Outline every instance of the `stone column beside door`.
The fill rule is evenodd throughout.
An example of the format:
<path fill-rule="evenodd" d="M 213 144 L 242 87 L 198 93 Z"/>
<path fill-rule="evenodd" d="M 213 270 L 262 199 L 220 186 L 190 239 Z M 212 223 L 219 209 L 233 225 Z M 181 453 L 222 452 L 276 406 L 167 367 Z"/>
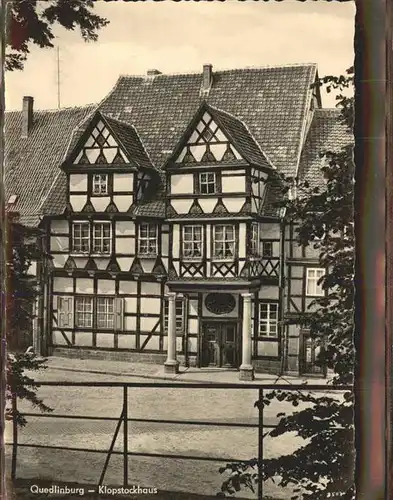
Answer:
<path fill-rule="evenodd" d="M 177 360 L 176 335 L 176 293 L 167 293 L 168 301 L 168 321 L 167 344 L 167 358 L 164 364 L 164 372 L 170 374 L 175 374 L 179 372 L 179 363 Z"/>
<path fill-rule="evenodd" d="M 249 381 L 254 380 L 254 369 L 252 365 L 252 332 L 251 309 L 251 302 L 252 294 L 248 293 L 242 294 L 243 302 L 243 311 L 242 334 L 242 363 L 240 367 L 240 372 L 239 376 L 240 380 Z"/>

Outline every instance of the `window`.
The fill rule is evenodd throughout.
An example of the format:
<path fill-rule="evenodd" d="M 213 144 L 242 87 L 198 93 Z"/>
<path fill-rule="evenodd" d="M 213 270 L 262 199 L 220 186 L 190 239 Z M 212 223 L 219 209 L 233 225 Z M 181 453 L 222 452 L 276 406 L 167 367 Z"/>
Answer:
<path fill-rule="evenodd" d="M 18 198 L 17 195 L 14 194 L 10 195 L 10 196 L 8 200 L 8 204 L 11 205 L 15 204 Z"/>
<path fill-rule="evenodd" d="M 78 253 L 88 253 L 90 250 L 90 244 L 89 223 L 87 222 L 74 222 L 72 228 L 72 251 Z"/>
<path fill-rule="evenodd" d="M 259 303 L 259 320 L 258 335 L 262 337 L 278 337 L 278 303 Z"/>
<path fill-rule="evenodd" d="M 270 241 L 263 241 L 262 244 L 262 256 L 265 258 L 269 258 L 273 256 L 273 243 Z"/>
<path fill-rule="evenodd" d="M 202 226 L 192 225 L 183 226 L 183 246 L 182 255 L 185 260 L 200 260 L 202 257 L 202 248 L 203 240 L 202 233 L 203 229 Z"/>
<path fill-rule="evenodd" d="M 139 254 L 144 255 L 157 255 L 157 248 L 158 230 L 157 225 L 153 224 L 148 224 L 140 224 L 139 229 Z"/>
<path fill-rule="evenodd" d="M 213 258 L 221 260 L 230 260 L 234 259 L 235 255 L 235 227 L 232 225 L 218 225 L 214 226 L 213 249 Z"/>
<path fill-rule="evenodd" d="M 57 308 L 57 326 L 67 328 L 73 328 L 90 329 L 94 327 L 100 330 L 107 329 L 121 331 L 124 329 L 124 299 L 120 297 L 103 297 L 81 296 L 74 297 L 68 296 L 54 296 L 53 302 L 55 311 Z"/>
<path fill-rule="evenodd" d="M 75 305 L 76 317 L 75 326 L 83 328 L 91 328 L 93 323 L 93 297 L 75 297 Z"/>
<path fill-rule="evenodd" d="M 212 172 L 208 173 L 200 173 L 199 176 L 199 181 L 200 193 L 203 194 L 213 194 L 217 192 L 217 183 L 216 174 Z"/>
<path fill-rule="evenodd" d="M 184 333 L 184 299 L 176 299 L 176 333 Z M 169 310 L 169 301 L 166 299 L 164 303 L 164 330 L 167 334 L 169 324 L 168 320 Z"/>
<path fill-rule="evenodd" d="M 106 174 L 94 174 L 93 177 L 93 195 L 107 195 L 108 193 L 108 175 Z"/>
<path fill-rule="evenodd" d="M 250 243 L 250 252 L 252 256 L 258 256 L 259 252 L 259 226 L 256 222 L 251 224 Z"/>
<path fill-rule="evenodd" d="M 306 296 L 324 296 L 324 291 L 321 285 L 318 285 L 318 282 L 323 275 L 325 274 L 325 270 L 322 268 L 307 268 Z"/>
<path fill-rule="evenodd" d="M 94 222 L 93 225 L 93 253 L 100 253 L 109 254 L 111 249 L 111 222 Z"/>
<path fill-rule="evenodd" d="M 112 329 L 114 328 L 114 298 L 105 298 L 97 297 L 97 328 Z"/>

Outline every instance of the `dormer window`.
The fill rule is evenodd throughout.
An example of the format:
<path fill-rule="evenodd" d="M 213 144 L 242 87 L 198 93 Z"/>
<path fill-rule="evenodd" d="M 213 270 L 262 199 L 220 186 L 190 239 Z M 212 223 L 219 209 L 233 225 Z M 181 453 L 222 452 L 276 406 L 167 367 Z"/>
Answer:
<path fill-rule="evenodd" d="M 10 195 L 10 196 L 8 200 L 8 205 L 14 205 L 16 203 L 17 199 L 17 195 L 14 194 Z"/>
<path fill-rule="evenodd" d="M 96 196 L 100 196 L 107 195 L 108 193 L 108 175 L 106 174 L 94 174 L 93 177 L 93 195 Z"/>
<path fill-rule="evenodd" d="M 200 193 L 203 194 L 213 194 L 217 193 L 217 180 L 216 173 L 212 172 L 207 172 L 209 173 L 200 173 L 199 176 L 199 183 Z"/>

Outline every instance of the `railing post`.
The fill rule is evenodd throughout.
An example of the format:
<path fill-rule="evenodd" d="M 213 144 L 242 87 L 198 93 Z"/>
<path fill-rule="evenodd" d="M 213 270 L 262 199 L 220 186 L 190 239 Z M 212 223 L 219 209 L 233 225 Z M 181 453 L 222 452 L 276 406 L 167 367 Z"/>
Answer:
<path fill-rule="evenodd" d="M 17 459 L 18 439 L 18 434 L 17 411 L 17 396 L 13 391 L 12 396 L 12 411 L 13 433 L 12 455 L 11 466 L 11 478 L 13 482 L 16 478 Z"/>
<path fill-rule="evenodd" d="M 263 388 L 259 388 L 259 397 L 258 402 L 259 400 L 258 409 L 259 413 L 258 426 L 258 500 L 263 500 L 263 437 L 264 431 L 263 410 L 264 412 L 263 405 Z"/>
<path fill-rule="evenodd" d="M 126 487 L 128 484 L 128 388 L 126 384 L 123 387 L 123 485 Z"/>

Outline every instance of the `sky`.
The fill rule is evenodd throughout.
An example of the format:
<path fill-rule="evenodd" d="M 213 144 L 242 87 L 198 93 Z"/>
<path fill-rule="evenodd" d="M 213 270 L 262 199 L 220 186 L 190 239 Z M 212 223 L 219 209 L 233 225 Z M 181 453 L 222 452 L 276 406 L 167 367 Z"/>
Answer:
<path fill-rule="evenodd" d="M 59 28 L 54 31 L 59 49 L 60 73 L 60 98 L 61 108 L 99 102 L 110 92 L 120 75 L 144 75 L 148 69 L 157 69 L 164 73 L 201 72 L 203 64 L 211 63 L 214 70 L 235 68 L 272 66 L 301 63 L 317 63 L 320 76 L 331 74 L 340 75 L 353 64 L 354 54 L 353 46 L 355 6 L 354 2 L 300 1 L 296 0 L 274 1 L 249 1 L 228 0 L 221 2 L 166 1 L 157 3 L 149 0 L 144 2 L 100 1 L 95 2 L 94 11 L 111 22 L 100 31 L 98 42 L 85 43 L 77 31 L 72 32 Z M 6 74 L 6 110 L 21 109 L 23 95 L 34 96 L 36 109 L 55 109 L 58 105 L 57 50 L 32 47 L 23 71 L 14 71 Z M 323 95 L 323 107 L 332 107 L 335 103 L 333 96 Z"/>

